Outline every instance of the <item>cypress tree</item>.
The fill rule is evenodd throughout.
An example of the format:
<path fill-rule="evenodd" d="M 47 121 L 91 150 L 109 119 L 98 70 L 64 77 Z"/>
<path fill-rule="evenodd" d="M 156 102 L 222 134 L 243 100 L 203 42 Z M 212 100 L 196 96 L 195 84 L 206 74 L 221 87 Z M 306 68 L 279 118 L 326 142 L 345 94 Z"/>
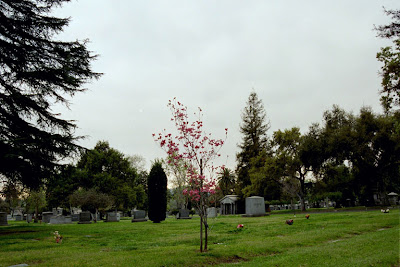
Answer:
<path fill-rule="evenodd" d="M 236 171 L 240 189 L 242 189 L 251 184 L 249 174 L 250 164 L 250 160 L 258 156 L 260 152 L 267 148 L 268 139 L 266 133 L 270 127 L 268 122 L 266 122 L 266 113 L 262 101 L 258 97 L 256 93 L 252 92 L 249 96 L 247 104 L 242 113 L 242 122 L 240 125 L 240 131 L 243 136 L 242 142 L 238 146 L 241 150 L 237 155 L 237 166 Z"/>
<path fill-rule="evenodd" d="M 86 90 L 81 87 L 87 81 L 101 76 L 91 70 L 91 62 L 96 58 L 86 49 L 86 41 L 65 42 L 53 39 L 55 35 L 63 30 L 69 23 L 69 19 L 53 17 L 49 15 L 53 8 L 61 5 L 69 0 L 26 0 L 22 1 L 4 0 L 0 2 L 0 163 L 0 175 L 18 180 L 28 187 L 37 188 L 45 178 L 49 176 L 57 165 L 59 160 L 69 156 L 80 148 L 75 142 L 79 138 L 74 135 L 76 125 L 73 121 L 61 119 L 58 114 L 52 113 L 51 108 L 56 102 L 68 106 L 68 101 L 65 97 Z"/>
<path fill-rule="evenodd" d="M 155 223 L 159 223 L 164 220 L 165 220 L 166 216 L 167 204 L 167 177 L 163 169 L 161 161 L 155 161 L 152 166 L 150 173 L 148 176 L 148 211 L 149 219 Z"/>

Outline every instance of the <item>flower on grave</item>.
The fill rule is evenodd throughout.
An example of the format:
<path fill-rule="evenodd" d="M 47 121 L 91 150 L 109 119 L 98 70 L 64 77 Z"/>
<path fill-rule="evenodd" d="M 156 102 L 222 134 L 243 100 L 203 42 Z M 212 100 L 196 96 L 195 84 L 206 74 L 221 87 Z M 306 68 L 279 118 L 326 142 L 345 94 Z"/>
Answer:
<path fill-rule="evenodd" d="M 389 209 L 384 210 L 386 209 L 381 209 L 381 212 L 384 213 L 389 213 Z"/>
<path fill-rule="evenodd" d="M 309 219 L 310 215 L 308 214 L 304 216 L 306 217 L 304 218 Z"/>
<path fill-rule="evenodd" d="M 286 224 L 291 225 L 293 224 L 293 219 L 288 219 L 287 221 L 286 219 Z"/>
<path fill-rule="evenodd" d="M 241 229 L 245 226 L 242 224 L 238 224 L 237 227 L 237 229 Z"/>
<path fill-rule="evenodd" d="M 61 243 L 63 238 L 62 235 L 60 235 L 58 231 L 56 231 L 53 233 L 56 243 Z"/>

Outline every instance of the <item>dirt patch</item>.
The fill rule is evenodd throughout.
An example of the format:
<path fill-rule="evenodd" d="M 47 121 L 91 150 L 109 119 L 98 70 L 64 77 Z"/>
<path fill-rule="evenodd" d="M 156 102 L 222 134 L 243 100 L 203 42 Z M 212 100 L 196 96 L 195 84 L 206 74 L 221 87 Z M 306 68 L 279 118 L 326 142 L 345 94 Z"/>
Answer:
<path fill-rule="evenodd" d="M 216 258 L 211 261 L 207 262 L 207 264 L 206 266 L 222 264 L 234 264 L 236 263 L 249 261 L 249 259 L 244 258 L 237 255 L 233 255 L 233 256 L 218 258 Z"/>
<path fill-rule="evenodd" d="M 16 234 L 31 233 L 35 232 L 36 231 L 28 230 L 24 230 L 20 231 L 10 231 L 0 232 L 0 236 L 7 235 Z"/>

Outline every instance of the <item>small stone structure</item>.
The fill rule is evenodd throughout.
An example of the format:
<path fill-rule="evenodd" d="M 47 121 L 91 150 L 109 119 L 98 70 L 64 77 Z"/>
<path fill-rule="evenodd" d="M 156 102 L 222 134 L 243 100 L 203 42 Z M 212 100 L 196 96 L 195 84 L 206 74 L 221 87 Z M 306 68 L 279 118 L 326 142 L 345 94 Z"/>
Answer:
<path fill-rule="evenodd" d="M 79 220 L 78 224 L 90 224 L 91 222 L 91 213 L 88 211 L 82 211 L 79 215 Z"/>
<path fill-rule="evenodd" d="M 0 226 L 7 226 L 8 224 L 7 217 L 7 213 L 5 212 L 0 212 Z"/>
<path fill-rule="evenodd" d="M 260 216 L 264 216 L 266 215 L 265 210 L 265 205 L 264 198 L 262 197 L 257 196 L 253 196 L 245 199 L 245 204 L 246 214 L 243 216 L 253 217 Z"/>
<path fill-rule="evenodd" d="M 209 207 L 211 208 L 207 208 L 207 217 L 212 218 L 218 217 L 217 216 L 217 209 L 214 207 Z"/>
<path fill-rule="evenodd" d="M 238 213 L 237 201 L 239 200 L 239 196 L 237 195 L 226 195 L 225 197 L 220 200 L 221 208 L 220 214 L 223 215 L 233 215 Z"/>
<path fill-rule="evenodd" d="M 117 212 L 108 212 L 106 218 L 105 222 L 119 222 L 120 220 L 120 214 Z"/>
<path fill-rule="evenodd" d="M 132 222 L 142 222 L 147 221 L 146 216 L 146 212 L 143 210 L 134 210 L 130 213 L 132 213 Z"/>

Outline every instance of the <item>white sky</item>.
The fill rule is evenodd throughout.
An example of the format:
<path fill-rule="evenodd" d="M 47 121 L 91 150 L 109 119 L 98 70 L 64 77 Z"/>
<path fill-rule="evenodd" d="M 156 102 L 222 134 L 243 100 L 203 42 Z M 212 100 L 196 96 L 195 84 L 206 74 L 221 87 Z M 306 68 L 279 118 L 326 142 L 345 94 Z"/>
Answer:
<path fill-rule="evenodd" d="M 193 111 L 201 107 L 204 113 L 204 128 L 216 138 L 224 138 L 224 129 L 228 127 L 228 138 L 221 152 L 222 156 L 220 162 L 235 170 L 237 145 L 241 140 L 239 129 L 242 111 L 253 88 L 263 102 L 271 125 L 269 136 L 276 130 L 299 126 L 304 133 L 313 122 L 321 122 L 323 112 L 336 104 L 348 111 L 358 112 L 362 106 L 371 106 L 375 112 L 382 112 L 379 102 L 380 79 L 378 73 L 381 65 L 375 57 L 381 46 L 391 45 L 388 41 L 376 37 L 374 25 L 388 24 L 391 20 L 384 15 L 382 5 L 389 9 L 399 9 L 400 3 L 396 0 L 277 1 L 201 0 L 136 1 L 128 0 L 82 0 L 69 2 L 52 14 L 61 17 L 72 17 L 71 23 L 58 38 L 69 40 L 90 39 L 89 49 L 100 56 L 93 64 L 94 71 L 105 73 L 100 79 L 87 85 L 88 91 L 72 97 L 70 110 L 57 106 L 53 111 L 62 113 L 62 118 L 76 120 L 79 127 L 75 134 L 89 136 L 79 144 L 92 149 L 99 140 L 106 140 L 113 147 L 128 155 L 139 154 L 146 158 L 148 169 L 151 161 L 166 154 L 153 140 L 152 133 L 174 129 L 167 106 L 168 100 L 176 97 Z"/>

